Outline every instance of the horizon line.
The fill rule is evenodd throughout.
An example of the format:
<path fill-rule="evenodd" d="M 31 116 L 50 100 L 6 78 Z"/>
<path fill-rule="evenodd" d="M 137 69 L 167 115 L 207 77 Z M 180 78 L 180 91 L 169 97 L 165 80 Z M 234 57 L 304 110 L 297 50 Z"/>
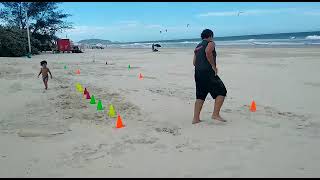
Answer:
<path fill-rule="evenodd" d="M 118 42 L 105 39 L 94 38 L 90 39 L 83 39 L 76 42 L 79 43 L 80 41 L 89 40 L 96 40 L 111 41 L 111 43 L 140 43 L 157 42 L 173 41 L 182 40 L 200 39 L 201 39 L 200 37 L 198 38 L 187 38 L 175 39 L 159 40 L 155 40 L 137 41 L 130 41 L 122 42 L 118 41 Z M 291 32 L 287 32 L 273 33 L 255 34 L 237 35 L 225 36 L 213 37 L 216 38 L 235 37 L 248 36 L 265 35 L 282 34 L 299 33 L 305 33 L 320 32 L 320 30 L 312 30 L 314 31 L 309 31 Z"/>

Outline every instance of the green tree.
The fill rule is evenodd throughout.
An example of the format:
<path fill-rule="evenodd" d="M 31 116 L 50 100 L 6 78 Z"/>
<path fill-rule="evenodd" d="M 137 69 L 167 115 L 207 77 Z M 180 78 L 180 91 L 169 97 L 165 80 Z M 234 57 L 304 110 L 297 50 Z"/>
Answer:
<path fill-rule="evenodd" d="M 26 55 L 28 51 L 27 35 L 25 31 L 18 28 L 6 27 L 1 27 L 0 25 L 0 56 L 3 57 L 18 57 Z M 32 37 L 31 36 L 32 53 L 35 54 L 39 54 L 38 50 L 41 46 L 40 45 L 40 41 Z"/>
<path fill-rule="evenodd" d="M 27 22 L 25 14 L 27 11 L 29 23 L 29 29 L 32 36 L 39 40 L 42 45 L 46 45 L 51 44 L 53 40 L 57 39 L 56 34 L 57 32 L 72 28 L 72 24 L 64 20 L 71 15 L 62 12 L 64 11 L 59 10 L 59 2 L 0 2 L 5 7 L 0 10 L 0 19 L 4 22 L 6 27 L 16 27 L 25 30 L 26 28 Z"/>

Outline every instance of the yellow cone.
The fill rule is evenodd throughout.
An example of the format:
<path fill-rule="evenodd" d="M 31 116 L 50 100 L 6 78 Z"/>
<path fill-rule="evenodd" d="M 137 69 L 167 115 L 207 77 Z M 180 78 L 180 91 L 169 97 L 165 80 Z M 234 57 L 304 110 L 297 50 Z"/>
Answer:
<path fill-rule="evenodd" d="M 79 87 L 82 86 L 78 83 L 76 83 L 75 87 L 76 85 L 76 90 L 79 91 Z"/>
<path fill-rule="evenodd" d="M 112 118 L 116 117 L 116 113 L 112 104 L 109 106 L 109 109 L 108 116 Z"/>
<path fill-rule="evenodd" d="M 83 93 L 83 91 L 84 91 L 82 86 L 80 84 L 79 87 L 78 91 L 81 93 Z"/>

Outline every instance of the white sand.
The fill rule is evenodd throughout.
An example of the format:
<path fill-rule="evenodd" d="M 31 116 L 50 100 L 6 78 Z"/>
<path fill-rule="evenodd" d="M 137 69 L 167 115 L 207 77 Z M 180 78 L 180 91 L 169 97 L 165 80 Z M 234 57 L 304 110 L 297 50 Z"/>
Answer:
<path fill-rule="evenodd" d="M 28 58 L 0 58 L 0 177 L 319 177 L 320 151 L 319 134 L 320 122 L 319 118 L 320 88 L 320 50 L 315 48 L 261 49 L 218 48 L 219 73 L 227 88 L 228 95 L 222 110 L 222 116 L 228 119 L 227 123 L 214 122 L 210 119 L 214 102 L 209 95 L 200 118 L 205 122 L 195 125 L 191 125 L 195 95 L 192 60 L 192 49 L 163 49 L 155 54 L 148 49 L 121 49 L 87 50 L 82 54 L 44 54 Z M 126 127 L 122 129 L 115 129 L 115 118 L 107 118 L 107 111 L 99 112 L 75 90 L 75 82 L 81 83 L 107 107 L 111 102 L 120 114 Z M 54 77 L 49 83 L 49 89 L 45 93 L 41 78 L 36 78 L 40 68 L 39 64 L 42 59 L 46 59 Z M 257 112 L 251 113 L 248 106 L 253 99 L 257 104 Z M 146 77 L 142 80 L 137 79 L 139 72 Z M 78 67 L 81 71 L 80 76 L 74 73 Z M 65 63 L 69 69 L 65 70 L 60 62 Z M 126 69 L 129 63 L 132 70 Z M 104 65 L 107 59 L 109 65 Z"/>

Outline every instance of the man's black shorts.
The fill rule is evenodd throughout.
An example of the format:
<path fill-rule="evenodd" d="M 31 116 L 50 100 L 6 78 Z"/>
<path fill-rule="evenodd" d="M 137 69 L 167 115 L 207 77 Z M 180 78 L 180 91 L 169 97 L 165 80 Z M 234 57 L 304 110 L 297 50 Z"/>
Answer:
<path fill-rule="evenodd" d="M 198 99 L 205 100 L 208 93 L 210 93 L 213 99 L 220 95 L 222 96 L 226 96 L 227 92 L 227 91 L 224 84 L 217 74 L 217 76 L 216 77 L 213 69 L 211 70 L 195 70 L 195 74 L 196 92 L 196 98 Z"/>

